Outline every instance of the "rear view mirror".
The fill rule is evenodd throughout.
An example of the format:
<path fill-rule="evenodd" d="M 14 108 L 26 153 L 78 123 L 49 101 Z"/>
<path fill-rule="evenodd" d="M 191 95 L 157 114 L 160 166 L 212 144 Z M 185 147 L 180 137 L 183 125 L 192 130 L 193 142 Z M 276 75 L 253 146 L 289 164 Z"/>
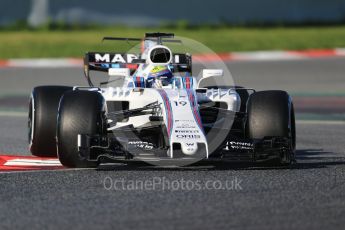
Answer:
<path fill-rule="evenodd" d="M 217 77 L 219 77 L 223 76 L 223 70 L 221 69 L 203 69 L 202 72 L 202 78 Z"/>
<path fill-rule="evenodd" d="M 130 69 L 128 68 L 109 68 L 108 71 L 108 75 L 111 76 L 125 77 L 126 78 L 130 76 Z"/>

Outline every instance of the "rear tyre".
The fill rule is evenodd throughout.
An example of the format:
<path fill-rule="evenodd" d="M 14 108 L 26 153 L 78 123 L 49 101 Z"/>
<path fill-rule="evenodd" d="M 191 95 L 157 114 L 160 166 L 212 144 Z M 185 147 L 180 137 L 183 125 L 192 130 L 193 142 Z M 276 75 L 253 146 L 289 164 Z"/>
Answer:
<path fill-rule="evenodd" d="M 288 138 L 291 142 L 291 150 L 277 160 L 280 165 L 290 164 L 294 159 L 294 153 L 296 144 L 295 123 L 294 108 L 290 97 L 287 92 L 281 91 L 260 91 L 262 92 L 257 92 L 251 95 L 248 101 L 247 108 L 246 136 L 251 139 L 262 139 L 265 137 L 281 137 Z"/>
<path fill-rule="evenodd" d="M 32 154 L 36 156 L 43 157 L 56 157 L 57 153 L 55 135 L 56 137 L 56 129 L 57 115 L 59 103 L 60 99 L 64 93 L 72 89 L 72 87 L 62 86 L 40 86 L 34 88 L 31 95 L 29 104 L 28 125 L 28 134 L 29 148 Z"/>
<path fill-rule="evenodd" d="M 89 168 L 93 168 L 98 166 L 98 162 L 90 162 L 80 156 L 78 150 L 78 134 L 88 134 L 93 135 L 106 133 L 104 114 L 104 98 L 99 92 L 77 90 L 68 92 L 61 98 L 58 114 L 57 131 L 57 138 L 58 156 L 61 163 L 66 167 Z"/>

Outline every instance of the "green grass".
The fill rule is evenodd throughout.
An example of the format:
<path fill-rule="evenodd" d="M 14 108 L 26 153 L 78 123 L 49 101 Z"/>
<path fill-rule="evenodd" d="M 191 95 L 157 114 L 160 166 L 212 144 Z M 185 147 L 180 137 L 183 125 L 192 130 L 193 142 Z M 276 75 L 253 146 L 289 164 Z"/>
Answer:
<path fill-rule="evenodd" d="M 108 42 L 102 44 L 100 41 L 103 36 L 119 36 L 142 37 L 145 32 L 149 31 L 174 32 L 176 35 L 193 39 L 198 41 L 204 44 L 216 52 L 268 50 L 289 50 L 318 49 L 341 47 L 345 47 L 345 26 L 334 26 L 332 27 L 308 27 L 286 28 L 219 28 L 215 29 L 211 28 L 193 29 L 172 29 L 162 28 L 158 29 L 132 28 L 124 28 L 120 27 L 112 28 L 105 28 L 89 30 L 55 31 L 37 30 L 39 31 L 0 31 L 0 59 L 11 58 L 66 57 L 82 57 L 85 52 L 90 51 L 123 51 L 128 50 L 129 46 L 124 43 L 114 43 Z"/>

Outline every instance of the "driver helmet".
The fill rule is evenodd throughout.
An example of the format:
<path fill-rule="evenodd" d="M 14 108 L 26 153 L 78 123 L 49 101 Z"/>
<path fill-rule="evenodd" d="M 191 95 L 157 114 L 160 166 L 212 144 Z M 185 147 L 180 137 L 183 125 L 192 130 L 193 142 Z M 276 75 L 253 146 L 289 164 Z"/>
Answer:
<path fill-rule="evenodd" d="M 147 86 L 153 88 L 162 88 L 163 86 L 167 86 L 170 84 L 172 84 L 173 79 L 173 75 L 172 68 L 169 66 L 154 66 L 150 72 L 147 78 Z"/>

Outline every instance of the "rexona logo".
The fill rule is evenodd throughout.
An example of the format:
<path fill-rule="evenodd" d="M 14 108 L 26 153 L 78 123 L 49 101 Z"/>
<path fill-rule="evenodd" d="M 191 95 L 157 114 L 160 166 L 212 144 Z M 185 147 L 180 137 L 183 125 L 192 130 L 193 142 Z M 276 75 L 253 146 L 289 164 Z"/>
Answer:
<path fill-rule="evenodd" d="M 95 61 L 98 62 L 115 63 L 132 63 L 133 59 L 138 59 L 137 55 L 133 54 L 104 54 L 96 53 L 95 56 Z"/>

